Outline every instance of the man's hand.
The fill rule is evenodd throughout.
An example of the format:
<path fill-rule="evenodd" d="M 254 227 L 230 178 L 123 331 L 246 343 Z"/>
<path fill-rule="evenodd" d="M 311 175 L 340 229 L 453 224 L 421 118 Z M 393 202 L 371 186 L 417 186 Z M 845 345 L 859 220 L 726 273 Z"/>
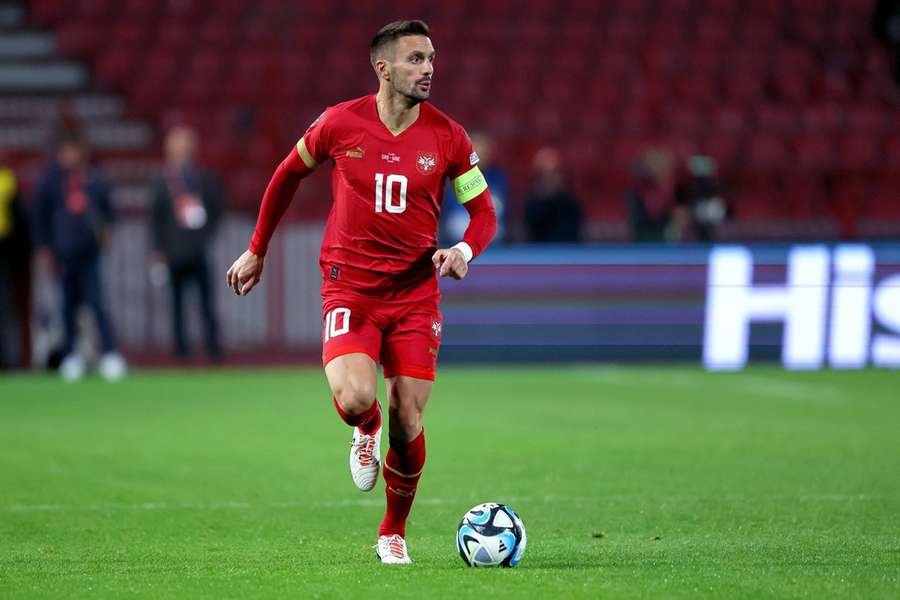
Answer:
<path fill-rule="evenodd" d="M 234 262 L 227 272 L 226 277 L 227 285 L 238 295 L 247 295 L 260 280 L 263 270 L 264 257 L 255 254 L 247 250 Z"/>
<path fill-rule="evenodd" d="M 468 264 L 462 251 L 457 248 L 452 248 L 448 249 L 440 249 L 436 251 L 432 258 L 433 262 L 441 277 L 448 276 L 454 279 L 460 280 L 466 276 L 468 269 Z"/>

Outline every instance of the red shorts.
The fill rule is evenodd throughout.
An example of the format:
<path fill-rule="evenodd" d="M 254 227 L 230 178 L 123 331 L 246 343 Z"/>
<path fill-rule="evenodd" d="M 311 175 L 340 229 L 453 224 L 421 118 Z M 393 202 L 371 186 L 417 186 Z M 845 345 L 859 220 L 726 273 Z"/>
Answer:
<path fill-rule="evenodd" d="M 382 364 L 385 378 L 401 375 L 433 381 L 441 339 L 442 315 L 438 306 L 439 298 L 437 294 L 423 294 L 419 288 L 408 294 L 396 294 L 390 299 L 368 296 L 325 286 L 322 291 L 323 305 L 323 366 L 338 356 L 351 353 L 364 353 Z"/>

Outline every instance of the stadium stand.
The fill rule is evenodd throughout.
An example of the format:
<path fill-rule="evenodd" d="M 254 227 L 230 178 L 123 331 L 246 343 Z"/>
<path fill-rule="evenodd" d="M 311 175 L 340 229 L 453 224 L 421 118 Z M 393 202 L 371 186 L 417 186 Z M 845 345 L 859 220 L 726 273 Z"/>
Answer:
<path fill-rule="evenodd" d="M 650 143 L 670 144 L 678 154 L 707 153 L 718 160 L 734 218 L 722 232 L 725 238 L 886 236 L 900 234 L 900 102 L 883 53 L 870 33 L 870 0 L 671 0 L 604 3 L 589 0 L 465 1 L 425 5 L 407 0 L 326 2 L 156 0 L 34 0 L 27 5 L 5 4 L 2 9 L 3 40 L 0 44 L 0 144 L 29 178 L 46 138 L 48 117 L 67 113 L 82 121 L 120 186 L 119 202 L 141 205 L 140 178 L 151 167 L 156 141 L 150 133 L 175 121 L 189 121 L 203 133 L 205 159 L 226 177 L 232 206 L 253 211 L 276 161 L 327 104 L 373 91 L 375 81 L 365 57 L 371 33 L 387 20 L 415 15 L 431 23 L 438 52 L 435 103 L 469 128 L 491 131 L 498 138 L 498 159 L 510 171 L 514 214 L 528 185 L 530 156 L 540 146 L 553 143 L 562 151 L 596 239 L 622 239 L 625 234 L 623 194 L 629 183 L 629 165 Z M 303 190 L 290 215 L 302 219 L 319 219 L 327 213 L 328 178 L 316 176 Z"/>

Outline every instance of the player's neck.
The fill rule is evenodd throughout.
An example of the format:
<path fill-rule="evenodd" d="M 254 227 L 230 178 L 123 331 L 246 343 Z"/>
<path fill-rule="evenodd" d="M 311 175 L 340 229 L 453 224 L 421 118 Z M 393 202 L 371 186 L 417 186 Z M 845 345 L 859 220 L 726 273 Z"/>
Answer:
<path fill-rule="evenodd" d="M 376 96 L 376 105 L 379 118 L 393 135 L 398 135 L 414 123 L 419 116 L 420 108 L 419 102 L 410 106 L 409 101 L 406 97 L 400 94 L 393 94 L 382 88 Z"/>

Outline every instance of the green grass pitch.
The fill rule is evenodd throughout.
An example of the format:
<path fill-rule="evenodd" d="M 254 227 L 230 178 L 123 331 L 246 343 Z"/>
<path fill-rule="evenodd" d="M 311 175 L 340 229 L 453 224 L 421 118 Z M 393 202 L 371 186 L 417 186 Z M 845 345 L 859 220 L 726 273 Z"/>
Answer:
<path fill-rule="evenodd" d="M 694 368 L 581 367 L 442 368 L 426 416 L 428 460 L 408 529 L 412 566 L 391 568 L 377 563 L 371 546 L 383 511 L 383 486 L 366 495 L 354 488 L 346 466 L 350 430 L 337 420 L 321 370 L 138 372 L 116 386 L 91 379 L 69 386 L 49 377 L 21 375 L 0 378 L 0 597 L 242 597 L 503 598 L 507 597 L 748 598 L 898 598 L 900 589 L 900 374 L 887 371 L 788 373 L 760 366 L 738 374 L 710 374 Z M 456 554 L 453 532 L 464 510 L 481 501 L 507 501 L 524 518 L 530 541 L 521 566 L 511 570 L 468 570 Z"/>

